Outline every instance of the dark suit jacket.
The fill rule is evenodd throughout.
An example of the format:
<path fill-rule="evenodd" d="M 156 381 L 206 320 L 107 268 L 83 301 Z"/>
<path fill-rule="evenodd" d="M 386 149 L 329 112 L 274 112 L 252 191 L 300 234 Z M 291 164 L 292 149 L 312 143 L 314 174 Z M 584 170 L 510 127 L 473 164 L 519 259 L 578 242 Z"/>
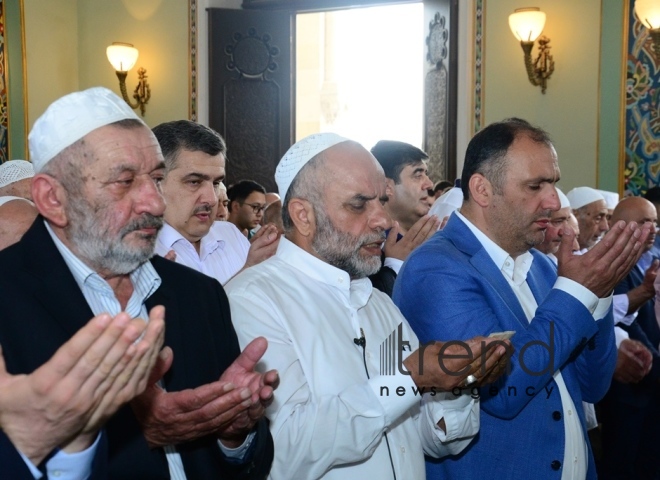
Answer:
<path fill-rule="evenodd" d="M 20 242 L 0 252 L 0 294 L 4 299 L 0 315 L 0 337 L 9 373 L 29 373 L 47 361 L 55 351 L 93 316 L 83 295 L 45 228 L 42 217 L 38 218 Z M 155 256 L 151 261 L 162 280 L 162 285 L 146 302 L 147 309 L 163 304 L 166 309 L 166 329 L 165 344 L 173 348 L 174 356 L 173 366 L 164 378 L 164 386 L 169 392 L 195 387 L 215 381 L 239 354 L 239 347 L 230 316 L 228 301 L 224 291 L 216 280 L 188 268 Z M 109 478 L 126 480 L 168 479 L 169 475 L 167 463 L 162 449 L 150 450 L 129 406 L 124 406 L 107 424 L 109 452 Z M 214 438 L 209 437 L 178 446 L 188 479 L 266 478 L 273 458 L 273 446 L 267 423 L 264 419 L 257 425 L 257 435 L 249 458 L 242 464 L 237 465 L 225 459 Z"/>
<path fill-rule="evenodd" d="M 384 293 L 386 293 L 391 299 L 392 293 L 397 276 L 396 272 L 392 269 L 383 265 L 379 271 L 369 277 L 373 287 L 378 289 Z"/>
<path fill-rule="evenodd" d="M 645 303 L 639 308 L 637 317 L 631 326 L 619 325 L 628 332 L 631 339 L 637 340 L 644 344 L 653 355 L 653 366 L 648 375 L 638 384 L 623 384 L 613 380 L 608 396 L 614 398 L 618 401 L 641 408 L 647 406 L 652 400 L 657 398 L 660 393 L 658 386 L 658 379 L 660 379 L 660 353 L 657 348 L 660 343 L 660 330 L 656 318 L 653 298 Z M 636 266 L 615 288 L 615 294 L 626 293 L 642 284 L 644 275 Z"/>
<path fill-rule="evenodd" d="M 0 480 L 34 480 L 32 473 L 8 437 L 0 429 Z M 103 480 L 107 479 L 107 435 L 102 435 L 97 446 L 96 454 L 92 464 L 92 473 L 88 480 Z M 42 463 L 46 463 L 45 459 Z"/>
<path fill-rule="evenodd" d="M 25 480 L 35 480 L 29 469 L 11 442 L 0 429 L 0 479 Z"/>

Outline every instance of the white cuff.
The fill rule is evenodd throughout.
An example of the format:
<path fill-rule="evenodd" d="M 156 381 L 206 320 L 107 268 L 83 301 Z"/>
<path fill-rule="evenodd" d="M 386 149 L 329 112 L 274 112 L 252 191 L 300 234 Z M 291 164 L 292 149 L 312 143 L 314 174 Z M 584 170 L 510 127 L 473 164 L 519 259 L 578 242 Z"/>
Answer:
<path fill-rule="evenodd" d="M 559 276 L 556 281 L 553 288 L 556 288 L 565 292 L 577 299 L 579 301 L 580 301 L 593 315 L 599 305 L 599 299 L 594 293 L 582 285 L 566 277 Z"/>
<path fill-rule="evenodd" d="M 219 439 L 218 442 L 219 447 L 226 457 L 235 459 L 239 460 L 243 460 L 256 434 L 256 431 L 251 431 L 248 435 L 241 446 L 234 448 L 225 447 Z"/>
<path fill-rule="evenodd" d="M 421 396 L 418 388 L 412 379 L 412 375 L 405 375 L 398 372 L 394 375 L 382 375 L 368 379 L 368 384 L 378 399 L 385 413 L 385 425 L 390 426 L 415 404 L 421 402 Z"/>
<path fill-rule="evenodd" d="M 601 298 L 598 300 L 598 304 L 594 312 L 593 311 L 593 316 L 594 320 L 601 320 L 606 316 L 609 311 L 612 304 L 612 295 L 605 298 Z"/>
<path fill-rule="evenodd" d="M 623 340 L 628 339 L 629 339 L 629 335 L 626 331 L 619 327 L 615 326 L 614 328 L 615 340 L 617 350 L 619 349 L 621 344 Z"/>
<path fill-rule="evenodd" d="M 401 260 L 396 258 L 390 257 L 386 257 L 383 266 L 391 268 L 398 276 L 399 271 L 401 268 L 404 262 Z"/>
<path fill-rule="evenodd" d="M 60 450 L 51 458 L 47 461 L 46 466 L 47 474 L 48 478 L 56 478 L 59 480 L 84 480 L 90 478 L 92 471 L 92 463 L 102 434 L 99 432 L 94 443 L 89 447 L 83 451 L 72 453 L 67 453 Z M 40 476 L 34 478 L 41 478 L 41 473 Z"/>

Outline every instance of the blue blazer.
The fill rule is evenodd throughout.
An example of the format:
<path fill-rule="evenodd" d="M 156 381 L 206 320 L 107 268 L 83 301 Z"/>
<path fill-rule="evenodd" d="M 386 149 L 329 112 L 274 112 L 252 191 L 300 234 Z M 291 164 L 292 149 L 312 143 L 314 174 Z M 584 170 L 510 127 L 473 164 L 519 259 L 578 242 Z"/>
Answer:
<path fill-rule="evenodd" d="M 535 250 L 531 250 L 534 260 L 526 280 L 539 306 L 532 321 L 528 321 L 514 292 L 479 241 L 454 213 L 444 228 L 411 254 L 401 270 L 395 284 L 393 299 L 418 335 L 420 342 L 459 340 L 511 329 L 516 332 L 512 339 L 515 352 L 510 361 L 510 370 L 495 383 L 481 388 L 481 428 L 473 442 L 459 455 L 438 460 L 427 460 L 427 478 L 432 479 L 461 478 L 560 479 L 564 460 L 565 433 L 560 395 L 552 374 L 559 369 L 575 405 L 588 446 L 582 400 L 593 403 L 601 399 L 608 389 L 616 361 L 612 309 L 601 321 L 594 321 L 592 315 L 582 303 L 564 291 L 552 288 L 558 275 L 548 257 Z M 587 478 L 597 478 L 589 445 Z"/>

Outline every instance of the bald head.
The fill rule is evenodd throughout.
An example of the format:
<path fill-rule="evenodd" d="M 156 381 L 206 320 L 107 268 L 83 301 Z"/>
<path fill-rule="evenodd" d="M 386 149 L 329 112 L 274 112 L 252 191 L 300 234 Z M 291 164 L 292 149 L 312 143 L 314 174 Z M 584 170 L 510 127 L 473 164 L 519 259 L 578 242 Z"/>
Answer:
<path fill-rule="evenodd" d="M 38 213 L 36 207 L 27 201 L 21 200 L 13 200 L 0 206 L 0 218 L 3 220 L 0 223 L 0 250 L 5 248 L 18 242 L 33 223 Z"/>
<path fill-rule="evenodd" d="M 611 219 L 613 224 L 621 220 L 627 223 L 634 222 L 641 226 L 648 221 L 654 226 L 645 245 L 645 250 L 649 250 L 653 245 L 655 238 L 655 227 L 657 223 L 657 212 L 655 206 L 649 201 L 641 197 L 627 197 L 620 201 L 615 208 Z"/>
<path fill-rule="evenodd" d="M 278 200 L 268 205 L 264 211 L 263 220 L 264 225 L 271 223 L 277 227 L 279 233 L 283 233 L 284 229 L 282 223 L 282 204 L 280 200 Z"/>

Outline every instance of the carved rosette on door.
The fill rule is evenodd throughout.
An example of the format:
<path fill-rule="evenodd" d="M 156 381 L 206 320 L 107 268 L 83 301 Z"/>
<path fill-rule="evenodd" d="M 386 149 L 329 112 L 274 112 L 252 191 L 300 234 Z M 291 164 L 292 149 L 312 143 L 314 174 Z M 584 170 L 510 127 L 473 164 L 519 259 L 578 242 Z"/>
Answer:
<path fill-rule="evenodd" d="M 447 127 L 447 116 L 448 112 L 447 105 L 448 81 L 447 61 L 449 32 L 446 26 L 446 19 L 440 13 L 436 13 L 433 20 L 429 25 L 429 34 L 426 39 L 427 51 L 426 59 L 434 67 L 426 73 L 425 82 L 425 149 L 429 157 L 428 168 L 429 176 L 434 182 L 439 180 L 448 178 L 446 137 Z"/>

